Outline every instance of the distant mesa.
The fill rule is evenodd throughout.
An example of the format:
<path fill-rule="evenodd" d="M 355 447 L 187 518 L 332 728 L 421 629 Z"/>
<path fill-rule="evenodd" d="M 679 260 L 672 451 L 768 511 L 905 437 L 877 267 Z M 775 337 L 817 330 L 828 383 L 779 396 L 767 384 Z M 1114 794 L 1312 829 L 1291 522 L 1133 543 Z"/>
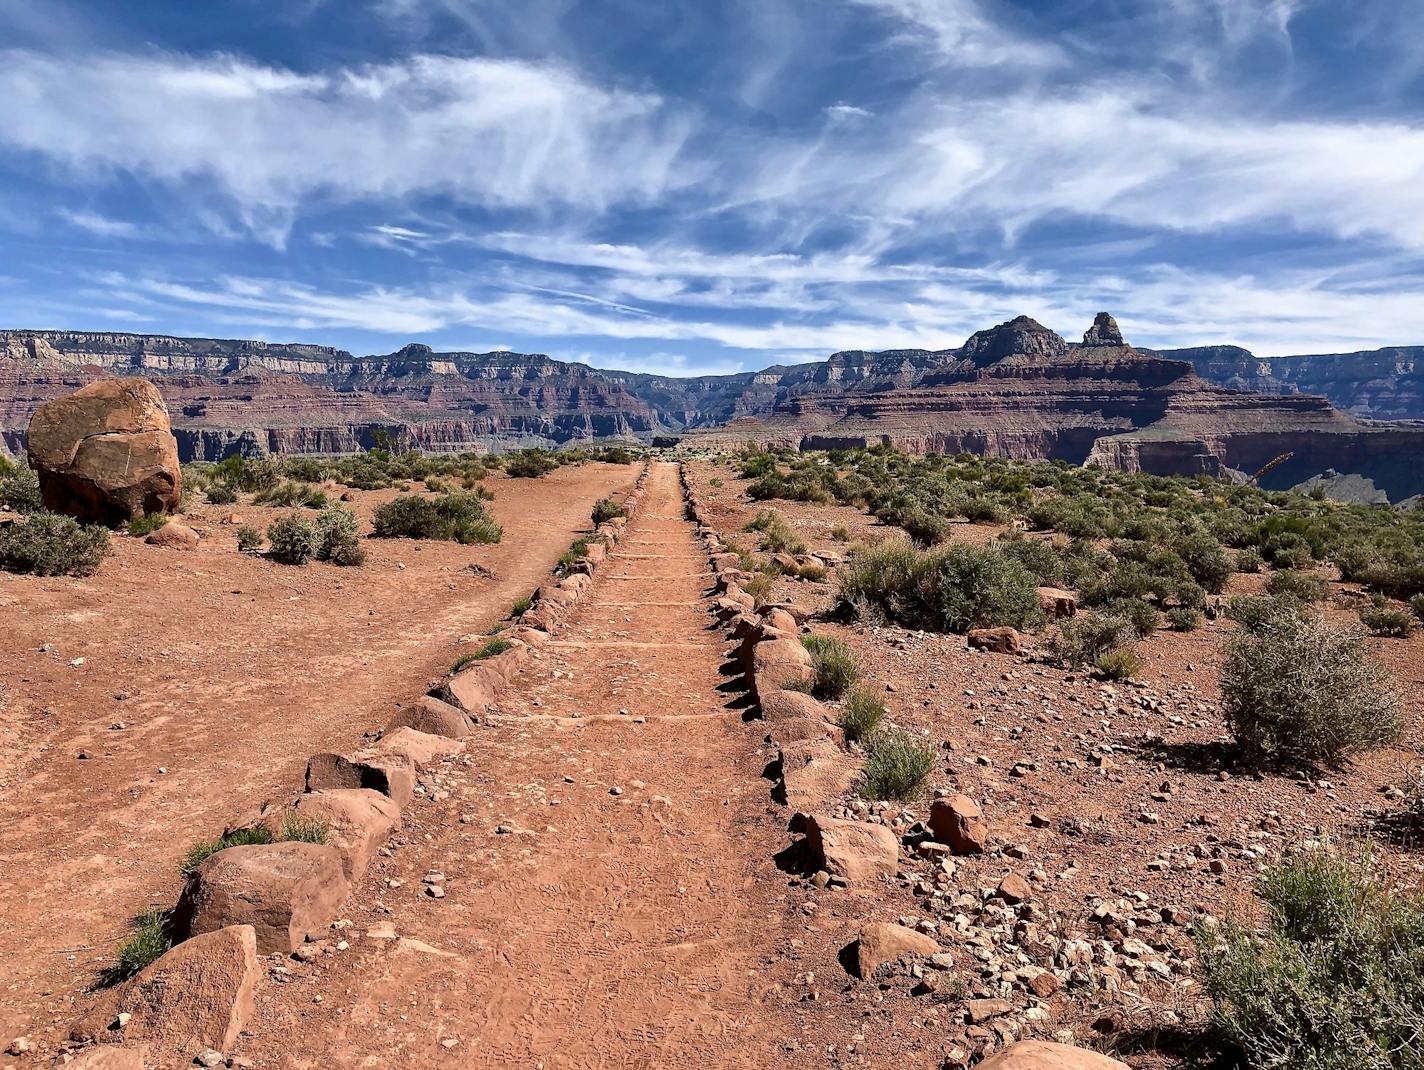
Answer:
<path fill-rule="evenodd" d="M 319 345 L 75 331 L 0 331 L 0 443 L 13 454 L 23 453 L 28 419 L 39 405 L 94 381 L 127 376 L 150 380 L 165 398 L 182 460 L 215 460 L 231 454 L 345 454 L 383 443 L 435 452 L 545 446 L 606 440 L 675 441 L 738 446 L 749 439 L 808 448 L 889 443 L 908 450 L 1059 460 L 1162 474 L 1253 474 L 1284 453 L 1291 457 L 1268 472 L 1265 485 L 1285 488 L 1334 471 L 1325 485 L 1397 500 L 1424 492 L 1424 467 L 1413 462 L 1424 446 L 1424 425 L 1363 418 L 1424 419 L 1424 347 L 1397 347 L 1370 353 L 1261 359 L 1230 345 L 1154 352 L 1130 347 L 1112 316 L 1102 311 L 1077 344 L 1024 315 L 974 333 L 957 349 L 844 351 L 819 361 L 736 374 L 684 378 L 598 369 L 537 354 L 440 352 L 415 342 L 386 355 L 363 356 Z"/>

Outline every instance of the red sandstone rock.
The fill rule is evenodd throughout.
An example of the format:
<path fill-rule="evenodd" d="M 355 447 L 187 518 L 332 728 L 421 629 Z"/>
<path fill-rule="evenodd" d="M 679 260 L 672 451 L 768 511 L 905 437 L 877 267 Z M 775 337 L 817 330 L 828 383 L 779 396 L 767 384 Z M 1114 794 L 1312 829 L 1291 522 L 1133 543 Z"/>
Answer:
<path fill-rule="evenodd" d="M 872 923 L 863 928 L 856 942 L 855 955 L 858 977 L 869 980 L 878 968 L 889 963 L 904 959 L 924 958 L 939 952 L 941 948 L 933 938 L 903 925 L 888 923 Z"/>
<path fill-rule="evenodd" d="M 806 844 L 814 866 L 851 884 L 865 884 L 884 877 L 893 877 L 898 868 L 899 842 L 893 831 L 886 826 L 831 818 L 817 815 L 806 818 Z"/>
<path fill-rule="evenodd" d="M 988 827 L 981 810 L 973 800 L 963 794 L 936 800 L 931 804 L 928 823 L 936 840 L 947 844 L 958 854 L 982 853 L 987 843 Z"/>

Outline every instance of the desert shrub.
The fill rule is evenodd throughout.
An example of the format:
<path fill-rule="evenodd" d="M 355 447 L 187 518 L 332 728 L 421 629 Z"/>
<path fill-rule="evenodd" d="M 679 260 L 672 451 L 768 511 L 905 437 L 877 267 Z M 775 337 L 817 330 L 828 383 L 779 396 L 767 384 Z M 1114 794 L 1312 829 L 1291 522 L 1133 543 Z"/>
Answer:
<path fill-rule="evenodd" d="M 238 497 L 236 489 L 230 484 L 223 482 L 209 484 L 204 492 L 208 503 L 219 505 L 236 503 Z"/>
<path fill-rule="evenodd" d="M 1226 604 L 1226 614 L 1244 631 L 1258 631 L 1275 616 L 1282 613 L 1299 616 L 1307 608 L 1305 604 L 1291 598 L 1277 599 L 1267 595 L 1240 595 L 1231 597 Z"/>
<path fill-rule="evenodd" d="M 523 596 L 515 601 L 511 606 L 510 617 L 516 619 L 521 616 L 531 608 L 532 604 L 532 596 Z"/>
<path fill-rule="evenodd" d="M 1136 634 L 1131 622 L 1119 616 L 1084 611 L 1061 625 L 1059 634 L 1051 643 L 1052 652 L 1063 663 L 1074 669 L 1097 663 L 1103 656 L 1131 644 Z"/>
<path fill-rule="evenodd" d="M 868 604 L 895 621 L 908 626 L 961 633 L 977 627 L 1009 626 L 1027 629 L 1043 621 L 1034 578 L 1020 562 L 994 546 L 980 547 L 956 544 L 920 554 L 905 543 L 890 543 L 856 552 L 841 577 L 840 598 L 849 605 Z"/>
<path fill-rule="evenodd" d="M 13 464 L 0 457 L 0 508 L 19 513 L 28 514 L 42 511 L 44 507 L 36 472 L 25 464 Z"/>
<path fill-rule="evenodd" d="M 191 845 L 180 860 L 179 867 L 181 873 L 186 876 L 191 873 L 209 857 L 230 847 L 273 843 L 273 837 L 269 829 L 262 824 L 248 828 L 236 830 L 214 840 L 200 841 Z"/>
<path fill-rule="evenodd" d="M 1121 647 L 1101 654 L 1094 660 L 1094 666 L 1102 676 L 1110 680 L 1124 680 L 1134 677 L 1142 668 L 1142 659 L 1131 647 Z"/>
<path fill-rule="evenodd" d="M 1209 534 L 1198 532 L 1176 538 L 1172 543 L 1172 549 L 1182 560 L 1195 581 L 1208 592 L 1218 594 L 1222 592 L 1234 569 L 1231 559 L 1219 541 Z"/>
<path fill-rule="evenodd" d="M 0 570 L 44 576 L 68 575 L 81 577 L 92 575 L 109 552 L 109 531 L 97 525 L 82 526 L 70 517 L 44 512 L 38 512 L 0 528 Z"/>
<path fill-rule="evenodd" d="M 886 712 L 884 704 L 874 692 L 865 687 L 855 687 L 846 698 L 841 708 L 838 723 L 848 741 L 857 741 L 869 736 L 876 730 L 884 718 Z"/>
<path fill-rule="evenodd" d="M 279 562 L 292 565 L 304 565 L 315 556 L 320 545 L 320 536 L 313 522 L 296 513 L 286 513 L 270 523 L 267 529 L 267 537 L 270 544 L 269 556 Z"/>
<path fill-rule="evenodd" d="M 131 518 L 125 527 L 129 535 L 138 537 L 145 536 L 166 525 L 170 519 L 168 515 L 160 513 Z"/>
<path fill-rule="evenodd" d="M 1398 606 L 1387 604 L 1364 606 L 1359 612 L 1359 619 L 1372 635 L 1382 637 L 1405 638 L 1413 632 L 1416 618 L 1407 610 Z"/>
<path fill-rule="evenodd" d="M 825 580 L 828 574 L 826 567 L 818 563 L 813 562 L 796 566 L 794 574 L 799 579 L 811 582 L 819 582 Z"/>
<path fill-rule="evenodd" d="M 627 516 L 624 508 L 612 499 L 606 497 L 599 500 L 595 505 L 592 512 L 592 522 L 595 527 L 612 519 Z"/>
<path fill-rule="evenodd" d="M 769 509 L 760 511 L 754 520 L 749 523 L 745 530 L 759 532 L 762 536 L 759 548 L 764 552 L 798 555 L 806 553 L 807 546 L 804 540 L 778 511 Z"/>
<path fill-rule="evenodd" d="M 1242 573 L 1259 573 L 1263 571 L 1265 563 L 1260 553 L 1250 547 L 1237 552 L 1235 565 L 1236 570 Z"/>
<path fill-rule="evenodd" d="M 755 608 L 759 609 L 766 604 L 772 593 L 774 585 L 774 578 L 766 573 L 758 572 L 742 584 L 743 590 L 753 598 Z"/>
<path fill-rule="evenodd" d="M 836 637 L 812 634 L 803 637 L 802 642 L 812 656 L 813 679 L 812 692 L 819 699 L 840 699 L 859 681 L 861 672 L 858 658 L 848 644 Z"/>
<path fill-rule="evenodd" d="M 327 505 L 328 499 L 325 493 L 307 483 L 288 481 L 282 481 L 258 491 L 253 498 L 254 503 L 282 507 L 291 507 L 298 506 L 313 509 L 321 509 Z"/>
<path fill-rule="evenodd" d="M 540 449 L 525 449 L 508 456 L 504 462 L 504 469 L 507 475 L 514 478 L 540 478 L 559 467 L 560 463 L 558 459 L 547 451 Z"/>
<path fill-rule="evenodd" d="M 1156 632 L 1162 623 L 1162 613 L 1152 604 L 1141 598 L 1125 598 L 1112 601 L 1102 607 L 1102 612 L 1107 615 L 1120 617 L 1129 621 L 1137 637 L 1144 638 Z"/>
<path fill-rule="evenodd" d="M 912 798 L 919 794 L 934 764 L 934 754 L 931 747 L 902 730 L 894 727 L 880 727 L 864 738 L 865 758 L 862 771 L 861 794 L 879 800 Z"/>
<path fill-rule="evenodd" d="M 117 984 L 135 975 L 166 953 L 173 946 L 172 917 L 169 910 L 155 908 L 145 912 L 134 919 L 129 936 L 117 947 L 113 964 L 101 972 L 100 985 L 107 986 Z"/>
<path fill-rule="evenodd" d="M 563 576 L 569 574 L 581 559 L 587 555 L 590 545 L 590 540 L 586 538 L 580 538 L 571 544 L 556 562 L 553 570 L 556 575 Z"/>
<path fill-rule="evenodd" d="M 1317 616 L 1303 616 L 1287 607 L 1268 614 L 1255 628 L 1241 628 L 1229 643 L 1220 672 L 1223 716 L 1243 754 L 1256 761 L 1280 759 L 1303 762 L 1333 762 L 1350 753 L 1397 740 L 1401 729 L 1401 708 L 1392 677 L 1380 664 L 1367 656 L 1359 631 L 1332 626 Z"/>
<path fill-rule="evenodd" d="M 237 547 L 240 552 L 253 553 L 259 551 L 264 541 L 262 534 L 256 527 L 249 525 L 242 525 L 236 533 Z"/>
<path fill-rule="evenodd" d="M 1168 627 L 1175 631 L 1184 632 L 1189 632 L 1197 630 L 1203 622 L 1203 613 L 1194 607 L 1183 606 L 1170 608 L 1165 615 Z"/>
<path fill-rule="evenodd" d="M 1040 585 L 1050 585 L 1064 582 L 1065 570 L 1063 559 L 1052 544 L 1040 539 L 1026 538 L 1020 535 L 1002 535 L 995 545 L 1003 552 L 1021 563 Z"/>
<path fill-rule="evenodd" d="M 1412 597 L 1409 601 L 1410 609 L 1419 620 L 1424 621 L 1424 594 L 1419 594 Z"/>
<path fill-rule="evenodd" d="M 1245 1066 L 1313 1070 L 1418 1070 L 1424 1063 L 1418 1041 L 1424 1034 L 1424 899 L 1418 891 L 1394 888 L 1382 865 L 1371 855 L 1322 848 L 1285 859 L 1267 869 L 1255 886 L 1265 906 L 1265 925 L 1260 931 L 1231 917 L 1218 926 L 1199 926 L 1194 934 L 1204 971 L 1205 988 L 1213 1003 L 1212 1025 Z"/>
<path fill-rule="evenodd" d="M 474 661 L 490 659 L 511 649 L 513 645 L 510 641 L 500 638 L 496 638 L 488 641 L 477 651 L 470 656 L 470 660 Z"/>
<path fill-rule="evenodd" d="M 478 497 L 468 493 L 451 493 L 435 498 L 399 498 L 383 504 L 377 508 L 373 517 L 373 536 L 380 538 L 402 537 L 446 540 L 466 544 L 499 542 L 503 532 Z"/>
<path fill-rule="evenodd" d="M 922 508 L 915 508 L 898 513 L 894 521 L 916 542 L 926 546 L 932 546 L 944 540 L 949 532 L 949 525 L 944 517 L 933 514 Z M 882 514 L 882 520 L 887 518 Z"/>
<path fill-rule="evenodd" d="M 313 525 L 317 538 L 315 558 L 344 566 L 359 566 L 366 560 L 366 552 L 360 543 L 357 518 L 353 512 L 338 505 L 331 505 L 321 511 L 314 520 Z"/>
<path fill-rule="evenodd" d="M 1288 569 L 1273 574 L 1267 582 L 1266 591 L 1275 598 L 1292 598 L 1307 604 L 1318 603 L 1329 597 L 1330 590 L 1329 583 L 1322 577 L 1314 574 Z"/>
<path fill-rule="evenodd" d="M 284 819 L 281 837 L 283 841 L 325 844 L 328 840 L 330 829 L 329 823 L 325 819 L 291 812 Z"/>
<path fill-rule="evenodd" d="M 832 540 L 845 543 L 850 542 L 852 537 L 850 531 L 843 525 L 837 525 L 830 530 L 830 537 Z"/>

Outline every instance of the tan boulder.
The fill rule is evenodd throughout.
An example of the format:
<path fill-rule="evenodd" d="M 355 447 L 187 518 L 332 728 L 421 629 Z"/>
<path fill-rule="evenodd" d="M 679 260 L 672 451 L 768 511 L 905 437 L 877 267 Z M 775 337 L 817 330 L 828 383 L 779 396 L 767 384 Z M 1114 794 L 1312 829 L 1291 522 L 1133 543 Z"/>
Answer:
<path fill-rule="evenodd" d="M 62 1064 L 66 1070 L 145 1070 L 145 1055 L 148 1049 L 146 1045 L 120 1047 L 116 1044 L 108 1043 L 80 1050 L 66 1063 Z"/>
<path fill-rule="evenodd" d="M 772 798 L 798 813 L 809 813 L 844 795 L 854 783 L 858 774 L 858 764 L 852 756 L 823 733 L 797 741 L 787 740 L 780 745 L 778 753 L 781 781 Z"/>
<path fill-rule="evenodd" d="M 254 1012 L 254 991 L 259 975 L 257 935 L 252 925 L 238 924 L 204 932 L 176 945 L 120 987 L 106 994 L 74 1030 L 74 1036 L 148 1045 L 157 1064 L 166 1065 L 175 1057 L 191 1059 L 194 1053 L 209 1047 L 225 1053 L 231 1049 Z M 93 1054 L 87 1066 L 114 1070 L 143 1064 L 123 1061 L 120 1056 Z M 109 1028 L 121 1013 L 130 1016 L 121 1032 Z M 124 1050 L 105 1043 L 95 1053 Z"/>
<path fill-rule="evenodd" d="M 1071 618 L 1077 614 L 1078 608 L 1077 596 L 1072 591 L 1049 587 L 1039 587 L 1037 593 L 1042 611 L 1051 619 Z"/>
<path fill-rule="evenodd" d="M 389 797 L 402 809 L 410 802 L 414 787 L 414 767 L 408 758 L 399 755 L 362 752 L 347 756 L 324 751 L 309 758 L 304 785 L 307 792 L 336 788 L 363 788 L 376 791 Z"/>
<path fill-rule="evenodd" d="M 1010 871 L 1002 879 L 997 888 L 997 894 L 1009 904 L 1014 905 L 1027 901 L 1032 895 L 1032 891 L 1028 883 L 1020 874 Z"/>
<path fill-rule="evenodd" d="M 449 677 L 443 685 L 441 698 L 472 714 L 483 713 L 487 706 L 494 701 L 497 692 L 504 682 L 497 672 L 479 661 L 461 669 Z"/>
<path fill-rule="evenodd" d="M 855 958 L 858 976 L 868 981 L 881 966 L 904 959 L 923 958 L 939 953 L 941 948 L 933 938 L 908 927 L 892 923 L 872 923 L 863 928 L 856 943 Z"/>
<path fill-rule="evenodd" d="M 758 642 L 752 650 L 752 684 L 758 699 L 769 692 L 782 690 L 790 684 L 809 683 L 813 677 L 811 654 L 798 640 L 778 638 Z"/>
<path fill-rule="evenodd" d="M 375 747 L 376 753 L 403 756 L 411 762 L 417 771 L 422 771 L 442 760 L 462 752 L 465 748 L 462 743 L 441 736 L 423 732 L 409 727 L 401 727 L 383 737 Z"/>
<path fill-rule="evenodd" d="M 341 853 L 336 847 L 300 841 L 230 847 L 212 855 L 190 874 L 174 915 L 175 934 L 192 937 L 231 926 L 253 926 L 258 954 L 290 953 L 309 936 L 322 932 L 337 917 L 349 891 Z"/>
<path fill-rule="evenodd" d="M 942 799 L 937 799 L 930 805 L 929 824 L 935 840 L 948 844 L 956 854 L 982 853 L 987 843 L 988 825 L 978 805 L 967 796 L 961 794 Z"/>
<path fill-rule="evenodd" d="M 899 842 L 893 831 L 885 826 L 813 815 L 805 819 L 806 845 L 814 866 L 851 884 L 866 883 L 885 877 L 893 877 L 898 868 Z"/>
<path fill-rule="evenodd" d="M 296 799 L 291 810 L 269 814 L 264 821 L 278 835 L 287 815 L 294 812 L 303 818 L 324 821 L 327 827 L 326 845 L 336 848 L 341 854 L 343 872 L 349 881 L 358 881 L 363 876 L 372 856 L 401 823 L 401 811 L 390 798 L 371 789 L 329 789 L 303 794 Z"/>
<path fill-rule="evenodd" d="M 198 533 L 190 527 L 175 521 L 170 521 L 149 534 L 144 540 L 148 544 L 178 550 L 192 550 L 198 547 L 200 540 Z"/>
<path fill-rule="evenodd" d="M 803 692 L 783 690 L 771 691 L 763 695 L 759 704 L 764 721 L 771 722 L 809 718 L 828 721 L 832 719 L 831 710 L 812 696 Z"/>
<path fill-rule="evenodd" d="M 27 438 L 29 464 L 36 470 L 46 508 L 81 520 L 115 525 L 143 515 L 174 511 L 181 500 L 181 474 L 176 444 L 165 404 L 155 385 L 141 378 L 103 379 L 39 407 L 30 419 Z"/>
<path fill-rule="evenodd" d="M 797 635 L 799 626 L 795 618 L 782 607 L 768 607 L 763 609 L 761 615 L 764 627 L 777 630 L 791 636 Z"/>
<path fill-rule="evenodd" d="M 473 722 L 467 713 L 455 706 L 430 696 L 422 696 L 416 702 L 397 713 L 387 727 L 388 733 L 405 726 L 423 733 L 455 739 L 468 735 L 473 730 Z"/>
<path fill-rule="evenodd" d="M 1128 1064 L 1104 1055 L 1074 1046 L 1042 1041 L 1020 1041 L 979 1064 L 978 1070 L 1130 1070 Z"/>
<path fill-rule="evenodd" d="M 1023 637 L 1017 630 L 1011 627 L 973 629 L 967 633 L 966 638 L 969 648 L 984 650 L 1005 654 L 1018 654 L 1023 647 Z"/>

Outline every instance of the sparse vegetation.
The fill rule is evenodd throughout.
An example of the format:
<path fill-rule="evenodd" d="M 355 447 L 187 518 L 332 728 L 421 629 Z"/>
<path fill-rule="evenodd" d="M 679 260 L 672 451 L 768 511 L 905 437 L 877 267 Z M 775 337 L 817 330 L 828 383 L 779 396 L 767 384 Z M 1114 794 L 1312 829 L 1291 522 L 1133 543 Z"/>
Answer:
<path fill-rule="evenodd" d="M 22 463 L 13 463 L 0 456 L 0 508 L 23 514 L 38 513 L 44 508 L 37 475 L 34 470 Z"/>
<path fill-rule="evenodd" d="M 250 828 L 236 830 L 213 840 L 196 842 L 190 846 L 181 859 L 179 865 L 180 872 L 185 876 L 192 873 L 208 858 L 217 853 L 230 847 L 272 843 L 274 839 L 270 830 L 264 825 L 256 825 Z"/>
<path fill-rule="evenodd" d="M 283 481 L 260 490 L 254 494 L 254 503 L 279 507 L 291 507 L 298 506 L 316 510 L 324 508 L 328 503 L 327 495 L 317 488 L 307 483 L 291 481 Z"/>
<path fill-rule="evenodd" d="M 761 533 L 761 537 L 759 549 L 763 552 L 796 555 L 806 554 L 807 546 L 803 538 L 791 527 L 780 513 L 774 510 L 762 510 L 746 527 L 745 531 Z"/>
<path fill-rule="evenodd" d="M 1167 625 L 1171 630 L 1181 632 L 1191 632 L 1200 628 L 1203 622 L 1203 616 L 1199 608 L 1182 606 L 1169 609 L 1165 614 Z"/>
<path fill-rule="evenodd" d="M 283 841 L 325 844 L 328 840 L 330 829 L 329 823 L 324 819 L 301 814 L 297 812 L 290 812 L 284 819 L 281 838 Z"/>
<path fill-rule="evenodd" d="M 1103 657 L 1130 646 L 1135 636 L 1132 624 L 1120 616 L 1090 612 L 1084 612 L 1065 622 L 1051 645 L 1054 654 L 1063 663 L 1076 670 L 1088 665 L 1096 665 Z"/>
<path fill-rule="evenodd" d="M 304 565 L 315 556 L 319 543 L 319 537 L 314 523 L 295 513 L 287 513 L 271 522 L 267 530 L 267 537 L 270 544 L 269 554 L 273 560 L 292 565 Z"/>
<path fill-rule="evenodd" d="M 871 735 L 880 725 L 886 714 L 885 706 L 878 696 L 868 688 L 861 686 L 853 689 L 846 698 L 840 712 L 838 723 L 848 742 L 859 741 Z"/>
<path fill-rule="evenodd" d="M 250 525 L 241 525 L 236 532 L 237 549 L 243 553 L 255 553 L 259 552 L 265 540 L 259 529 Z"/>
<path fill-rule="evenodd" d="M 0 570 L 44 576 L 66 575 L 84 577 L 96 572 L 109 550 L 109 531 L 97 525 L 82 526 L 70 517 L 44 512 L 38 512 L 0 527 Z"/>
<path fill-rule="evenodd" d="M 130 536 L 140 537 L 145 536 L 166 525 L 170 518 L 165 514 L 158 513 L 132 518 L 127 525 L 127 531 Z"/>
<path fill-rule="evenodd" d="M 1010 626 L 1023 629 L 1041 625 L 1043 618 L 1036 591 L 1036 581 L 1022 563 L 996 546 L 980 547 L 956 544 L 922 553 L 906 542 L 888 542 L 854 551 L 840 579 L 840 601 L 853 607 L 871 606 L 886 618 L 906 626 L 961 633 L 977 627 Z"/>
<path fill-rule="evenodd" d="M 1424 1061 L 1424 898 L 1419 891 L 1393 887 L 1385 870 L 1371 854 L 1319 848 L 1279 862 L 1268 869 L 1256 884 L 1266 912 L 1263 930 L 1233 917 L 1216 926 L 1198 926 L 1195 936 L 1203 966 L 1206 989 L 1213 1002 L 1212 1023 L 1227 1046 L 1247 1067 L 1319 1070 L 1419 1070 Z"/>
<path fill-rule="evenodd" d="M 504 473 L 513 478 L 540 478 L 559 467 L 561 463 L 556 456 L 545 450 L 539 449 L 525 449 L 509 455 L 504 460 Z"/>
<path fill-rule="evenodd" d="M 1366 655 L 1360 631 L 1330 625 L 1320 617 L 1303 615 L 1286 606 L 1267 611 L 1253 627 L 1242 627 L 1229 643 L 1220 672 L 1223 715 L 1243 754 L 1253 761 L 1335 762 L 1353 752 L 1396 741 L 1401 730 L 1402 713 L 1394 682 L 1386 669 Z"/>
<path fill-rule="evenodd" d="M 1360 608 L 1359 618 L 1363 626 L 1374 636 L 1394 638 L 1407 638 L 1413 631 L 1416 623 L 1414 614 L 1402 607 L 1384 602 Z"/>
<path fill-rule="evenodd" d="M 100 974 L 100 985 L 107 986 L 117 984 L 137 974 L 169 950 L 173 943 L 171 914 L 169 910 L 155 908 L 144 912 L 134 919 L 129 935 L 116 950 L 114 963 Z"/>
<path fill-rule="evenodd" d="M 613 499 L 605 497 L 599 500 L 595 505 L 592 511 L 592 522 L 595 527 L 615 518 L 625 517 L 626 513 L 623 507 Z"/>
<path fill-rule="evenodd" d="M 416 538 L 454 541 L 462 544 L 495 543 L 500 541 L 502 530 L 489 514 L 482 501 L 476 495 L 460 492 L 446 494 L 435 498 L 411 497 L 399 498 L 377 507 L 373 519 L 373 536 L 379 538 Z"/>
<path fill-rule="evenodd" d="M 1142 668 L 1142 659 L 1131 647 L 1122 647 L 1101 654 L 1095 659 L 1094 666 L 1104 678 L 1115 681 L 1129 679 L 1137 675 Z"/>
<path fill-rule="evenodd" d="M 865 758 L 862 773 L 861 794 L 876 800 L 911 799 L 920 793 L 934 763 L 934 754 L 930 746 L 897 727 L 880 727 L 863 739 Z"/>
<path fill-rule="evenodd" d="M 523 596 L 515 601 L 511 606 L 510 619 L 517 619 L 530 609 L 532 605 L 532 596 Z"/>
<path fill-rule="evenodd" d="M 861 673 L 858 659 L 850 646 L 838 637 L 812 634 L 802 637 L 802 643 L 811 654 L 813 671 L 812 694 L 819 699 L 838 699 L 844 696 L 859 682 Z"/>
<path fill-rule="evenodd" d="M 1290 569 L 1273 573 L 1267 582 L 1266 589 L 1268 594 L 1277 599 L 1292 599 L 1305 604 L 1313 604 L 1325 601 L 1329 597 L 1330 591 L 1329 583 L 1322 576 Z"/>

